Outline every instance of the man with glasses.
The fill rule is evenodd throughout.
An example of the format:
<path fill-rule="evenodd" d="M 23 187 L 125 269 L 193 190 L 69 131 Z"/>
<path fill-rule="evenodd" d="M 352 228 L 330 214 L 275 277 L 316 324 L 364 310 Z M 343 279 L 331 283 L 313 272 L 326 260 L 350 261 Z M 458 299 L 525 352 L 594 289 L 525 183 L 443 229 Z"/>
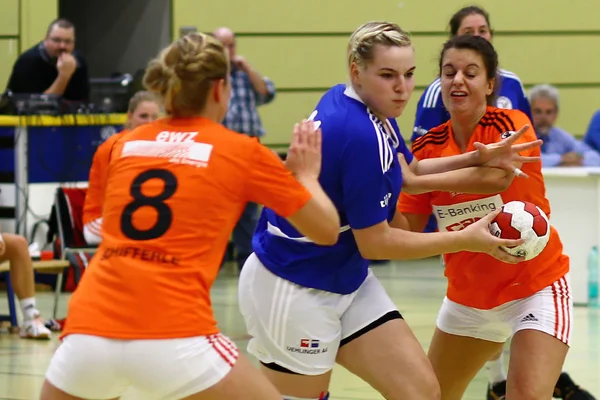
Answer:
<path fill-rule="evenodd" d="M 75 43 L 75 29 L 73 24 L 65 19 L 57 19 L 49 25 L 45 39 L 20 55 L 14 65 L 7 89 L 14 93 L 35 94 L 50 94 L 61 95 L 65 100 L 86 102 L 89 97 L 89 83 L 88 70 L 84 59 L 74 51 Z"/>
<path fill-rule="evenodd" d="M 542 165 L 545 167 L 577 167 L 584 166 L 589 167 L 596 166 L 600 166 L 600 154 L 585 143 L 575 138 L 568 132 L 560 128 L 555 125 L 559 111 L 559 93 L 557 88 L 551 85 L 545 84 L 535 86 L 530 90 L 529 97 L 533 119 L 533 123 L 537 136 L 544 141 L 541 148 Z"/>

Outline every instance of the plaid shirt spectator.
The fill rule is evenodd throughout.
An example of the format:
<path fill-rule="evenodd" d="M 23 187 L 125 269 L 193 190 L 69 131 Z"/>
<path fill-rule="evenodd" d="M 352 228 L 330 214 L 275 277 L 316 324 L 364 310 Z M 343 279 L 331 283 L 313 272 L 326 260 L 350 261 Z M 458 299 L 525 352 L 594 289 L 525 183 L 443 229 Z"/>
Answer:
<path fill-rule="evenodd" d="M 262 137 L 265 133 L 257 108 L 262 105 L 270 103 L 274 99 L 276 91 L 273 82 L 267 78 L 264 78 L 267 85 L 268 94 L 264 95 L 257 92 L 254 88 L 247 73 L 233 66 L 231 73 L 231 81 L 232 89 L 228 112 L 223 122 L 228 129 L 254 137 Z"/>

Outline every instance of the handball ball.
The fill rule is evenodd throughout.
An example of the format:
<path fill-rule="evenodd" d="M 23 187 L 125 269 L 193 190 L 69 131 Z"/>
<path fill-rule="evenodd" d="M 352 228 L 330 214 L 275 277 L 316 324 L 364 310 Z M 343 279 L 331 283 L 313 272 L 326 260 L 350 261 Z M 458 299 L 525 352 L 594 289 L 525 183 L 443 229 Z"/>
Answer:
<path fill-rule="evenodd" d="M 518 239 L 522 238 L 526 240 L 522 245 L 510 248 L 504 247 L 502 249 L 514 256 L 523 257 L 527 261 L 536 257 L 545 249 L 550 237 L 550 226 L 548 218 L 544 212 L 538 207 L 532 203 L 521 201 L 511 201 L 503 206 L 501 211 L 492 222 L 489 227 L 491 233 L 496 236 L 506 239 Z"/>

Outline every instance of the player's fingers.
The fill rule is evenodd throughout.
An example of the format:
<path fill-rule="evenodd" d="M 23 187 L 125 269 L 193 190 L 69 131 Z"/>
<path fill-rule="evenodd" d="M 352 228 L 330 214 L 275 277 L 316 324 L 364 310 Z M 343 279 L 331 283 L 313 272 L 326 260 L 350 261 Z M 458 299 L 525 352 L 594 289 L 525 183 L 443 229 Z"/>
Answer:
<path fill-rule="evenodd" d="M 506 144 L 511 144 L 518 140 L 530 127 L 528 124 L 526 124 L 523 126 L 517 131 L 506 139 L 505 140 Z"/>
<path fill-rule="evenodd" d="M 308 149 L 312 150 L 314 146 L 315 132 L 314 123 L 312 120 L 308 120 L 306 124 L 306 130 L 305 135 L 306 133 L 305 139 L 306 137 L 306 144 Z"/>
<path fill-rule="evenodd" d="M 301 148 L 302 148 L 306 145 L 308 128 L 307 127 L 308 122 L 306 119 L 301 121 L 300 127 L 297 144 Z"/>
<path fill-rule="evenodd" d="M 525 243 L 525 239 L 519 238 L 521 239 L 509 239 L 499 238 L 494 236 L 494 246 L 501 247 L 505 247 L 509 248 L 519 246 Z"/>
<path fill-rule="evenodd" d="M 522 163 L 526 163 L 539 162 L 541 159 L 541 157 L 537 156 L 516 156 L 514 159 L 515 162 Z"/>
<path fill-rule="evenodd" d="M 489 213 L 481 219 L 483 224 L 484 223 L 490 224 L 494 219 L 497 216 L 502 212 L 502 208 L 499 208 Z"/>
<path fill-rule="evenodd" d="M 529 175 L 524 172 L 519 168 L 518 168 L 513 165 L 510 166 L 511 170 L 512 168 L 512 173 L 516 176 L 514 177 L 525 178 L 529 178 Z"/>
<path fill-rule="evenodd" d="M 495 258 L 503 262 L 512 264 L 516 264 L 525 260 L 521 257 L 514 256 L 508 253 L 500 248 L 494 248 L 490 254 L 491 255 Z"/>
<path fill-rule="evenodd" d="M 292 138 L 290 145 L 290 149 L 297 147 L 300 133 L 300 125 L 299 123 L 295 123 L 294 126 Z"/>
<path fill-rule="evenodd" d="M 539 147 L 543 144 L 543 140 L 539 139 L 538 140 L 530 142 L 517 144 L 512 146 L 512 150 L 515 152 L 518 152 L 535 148 Z"/>
<path fill-rule="evenodd" d="M 320 154 L 322 147 L 322 133 L 321 129 L 316 129 L 314 132 L 314 142 L 315 150 L 319 152 Z"/>
<path fill-rule="evenodd" d="M 498 167 L 503 169 L 509 173 L 513 174 L 517 177 L 528 178 L 529 176 L 519 168 L 514 166 L 512 162 L 519 162 L 518 157 L 516 157 L 516 159 L 511 161 L 505 160 L 500 161 L 499 165 L 500 166 Z"/>

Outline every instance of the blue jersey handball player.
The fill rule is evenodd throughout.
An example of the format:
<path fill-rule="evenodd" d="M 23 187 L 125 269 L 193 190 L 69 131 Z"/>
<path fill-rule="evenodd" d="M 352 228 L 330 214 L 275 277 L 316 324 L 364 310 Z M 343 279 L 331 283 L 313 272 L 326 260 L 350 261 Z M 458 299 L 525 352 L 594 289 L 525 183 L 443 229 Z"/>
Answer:
<path fill-rule="evenodd" d="M 322 166 L 319 178 L 321 185 L 338 210 L 342 226 L 338 241 L 334 246 L 321 246 L 313 243 L 272 210 L 264 208 L 253 239 L 254 252 L 245 263 L 239 279 L 239 303 L 250 336 L 249 351 L 259 359 L 264 372 L 286 399 L 327 399 L 331 370 L 336 362 L 364 380 L 388 399 L 422 399 L 437 398 L 439 386 L 424 351 L 380 283 L 368 267 L 369 260 L 392 259 L 414 259 L 463 250 L 488 253 L 507 262 L 519 262 L 498 248 L 502 245 L 517 243 L 496 238 L 490 234 L 487 225 L 494 213 L 462 231 L 425 234 L 406 231 L 407 222 L 395 209 L 401 188 L 414 194 L 436 190 L 497 190 L 498 181 L 484 181 L 478 170 L 483 163 L 506 169 L 512 175 L 511 160 L 522 159 L 517 153 L 524 146 L 535 146 L 540 144 L 513 145 L 520 133 L 493 145 L 478 147 L 476 151 L 458 156 L 419 161 L 407 150 L 395 121 L 402 113 L 414 88 L 414 51 L 408 35 L 395 24 L 371 21 L 359 27 L 351 36 L 348 48 L 348 62 L 351 83 L 334 86 L 322 97 L 312 116 L 322 131 Z"/>

